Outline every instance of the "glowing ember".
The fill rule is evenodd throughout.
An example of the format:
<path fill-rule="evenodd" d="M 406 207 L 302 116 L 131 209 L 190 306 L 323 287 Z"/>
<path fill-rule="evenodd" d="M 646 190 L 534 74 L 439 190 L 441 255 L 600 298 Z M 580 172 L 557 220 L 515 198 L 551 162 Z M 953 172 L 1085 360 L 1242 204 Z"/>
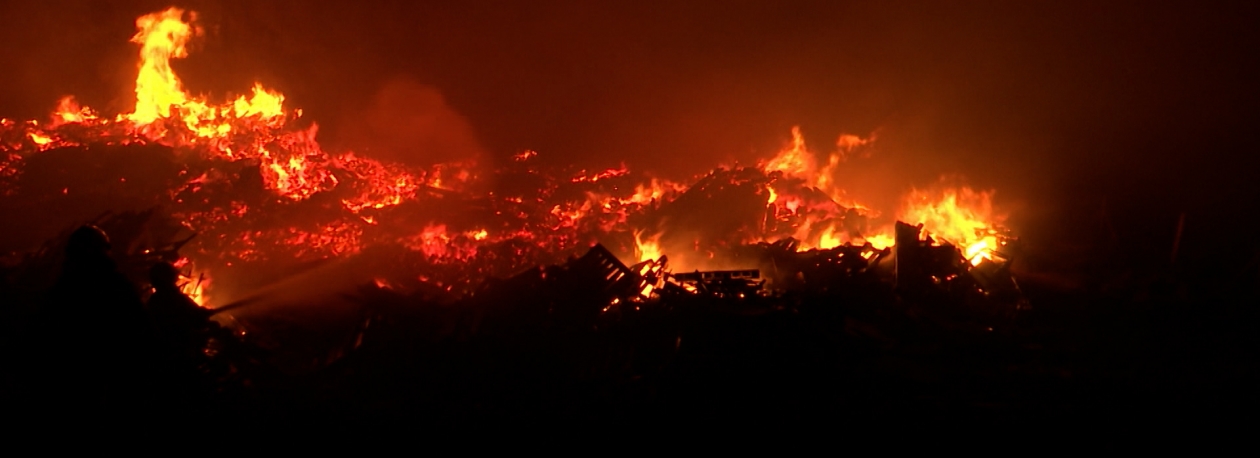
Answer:
<path fill-rule="evenodd" d="M 623 163 L 619 168 L 606 170 L 592 175 L 587 175 L 585 171 L 583 171 L 577 176 L 571 179 L 574 183 L 585 182 L 595 182 L 601 180 L 625 175 L 629 173 L 629 171 Z"/>
<path fill-rule="evenodd" d="M 635 192 L 630 198 L 623 201 L 624 204 L 647 205 L 659 201 L 668 195 L 678 193 L 686 190 L 687 186 L 677 183 L 653 178 L 649 183 L 636 185 Z"/>
<path fill-rule="evenodd" d="M 47 145 L 54 140 L 50 137 L 46 136 L 36 132 L 33 132 L 29 134 L 32 141 L 41 146 Z"/>
<path fill-rule="evenodd" d="M 96 122 L 99 118 L 89 107 L 80 107 L 73 96 L 66 96 L 59 100 L 57 107 L 53 115 L 53 120 L 50 127 L 58 127 L 65 124 Z"/>
<path fill-rule="evenodd" d="M 182 271 L 178 281 L 178 285 L 181 291 L 190 298 L 198 305 L 205 308 L 210 308 L 210 301 L 208 292 L 211 284 L 211 278 L 208 272 L 203 270 L 194 272 L 189 259 L 184 256 L 172 264 Z"/>
<path fill-rule="evenodd" d="M 485 171 L 472 162 L 438 164 L 424 169 L 370 158 L 348 151 L 329 154 L 317 142 L 318 125 L 297 125 L 301 111 L 285 111 L 284 96 L 256 82 L 248 94 L 218 105 L 188 95 L 169 63 L 188 56 L 187 42 L 201 34 L 194 14 L 175 8 L 138 18 L 134 42 L 141 46 L 133 112 L 106 119 L 69 97 L 60 99 L 48 123 L 0 121 L 0 195 L 11 196 L 29 155 L 50 149 L 84 145 L 165 145 L 182 167 L 161 204 L 186 228 L 198 234 L 180 267 L 188 273 L 182 288 L 201 305 L 210 305 L 210 268 L 223 283 L 231 283 L 224 271 L 254 262 L 308 262 L 360 254 L 375 246 L 404 248 L 425 266 L 438 265 L 466 272 L 444 278 L 429 271 L 420 277 L 452 291 L 456 282 L 514 271 L 582 251 L 597 242 L 616 245 L 639 261 L 658 260 L 671 249 L 685 249 L 698 258 L 715 258 L 717 252 L 741 243 L 797 239 L 801 250 L 867 243 L 878 249 L 893 246 L 892 220 L 875 220 L 880 216 L 848 198 L 835 173 L 849 160 L 867 153 L 876 138 L 842 134 L 825 158 L 808 149 L 802 130 L 793 127 L 789 144 L 758 168 L 718 169 L 690 184 L 637 175 L 624 164 L 606 170 L 544 173 L 531 160 L 539 153 L 525 149 L 495 172 L 536 183 L 536 189 L 514 190 L 507 195 L 473 193 Z M 960 254 L 975 263 L 993 258 L 1002 244 L 1000 220 L 992 210 L 991 193 L 960 187 L 911 192 L 897 217 L 911 224 L 924 223 L 925 235 L 960 246 Z M 670 205 L 689 200 L 681 213 L 693 213 L 702 207 L 726 208 L 713 194 L 752 198 L 750 219 L 706 232 L 703 240 L 682 224 L 718 227 L 719 223 L 677 212 L 664 217 Z"/>

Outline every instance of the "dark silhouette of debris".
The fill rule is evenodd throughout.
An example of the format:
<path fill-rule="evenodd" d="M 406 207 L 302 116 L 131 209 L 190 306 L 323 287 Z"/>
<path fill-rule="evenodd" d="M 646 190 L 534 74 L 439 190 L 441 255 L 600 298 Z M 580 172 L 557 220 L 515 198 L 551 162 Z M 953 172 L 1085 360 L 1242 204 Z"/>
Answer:
<path fill-rule="evenodd" d="M 85 225 L 74 231 L 68 241 L 60 274 L 49 293 L 40 313 L 38 340 L 42 348 L 40 376 L 48 403 L 74 408 L 84 406 L 135 406 L 146 382 L 151 334 L 137 287 L 120 272 L 110 254 L 110 240 L 104 232 L 95 226 Z"/>

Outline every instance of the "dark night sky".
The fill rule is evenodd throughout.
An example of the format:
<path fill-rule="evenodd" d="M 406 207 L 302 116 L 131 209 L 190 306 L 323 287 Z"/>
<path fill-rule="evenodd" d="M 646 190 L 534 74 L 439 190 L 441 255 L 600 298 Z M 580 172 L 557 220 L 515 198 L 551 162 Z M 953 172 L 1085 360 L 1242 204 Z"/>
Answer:
<path fill-rule="evenodd" d="M 375 148 L 380 155 L 422 162 L 481 151 L 491 161 L 529 147 L 548 160 L 593 166 L 628 165 L 669 175 L 699 173 L 730 159 L 750 162 L 773 153 L 799 124 L 815 149 L 827 149 L 841 132 L 864 134 L 879 130 L 880 140 L 872 158 L 853 164 L 848 176 L 859 198 L 932 182 L 939 174 L 962 173 L 974 184 L 998 189 L 1000 201 L 1030 224 L 1085 220 L 1103 203 L 1161 215 L 1192 212 L 1191 221 L 1225 222 L 1236 205 L 1256 206 L 1258 93 L 1259 15 L 1247 7 L 1208 2 L 846 2 L 746 1 L 622 2 L 568 1 L 344 2 L 206 0 L 178 4 L 199 12 L 207 32 L 189 58 L 176 64 L 189 90 L 218 96 L 246 90 L 255 80 L 280 91 L 322 126 L 321 137 L 328 144 Z M 169 6 L 164 2 L 6 1 L 0 7 L 0 117 L 43 118 L 60 95 L 73 94 L 97 108 L 126 109 L 134 69 L 133 18 Z M 398 125 L 380 126 L 401 100 L 414 100 L 424 108 Z M 399 147 L 420 144 L 424 152 Z"/>

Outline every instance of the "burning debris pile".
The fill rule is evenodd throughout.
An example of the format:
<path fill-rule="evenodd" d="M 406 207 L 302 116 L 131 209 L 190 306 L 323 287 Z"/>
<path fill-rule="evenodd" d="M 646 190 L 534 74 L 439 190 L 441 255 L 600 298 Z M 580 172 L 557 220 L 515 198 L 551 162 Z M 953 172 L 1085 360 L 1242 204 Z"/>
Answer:
<path fill-rule="evenodd" d="M 899 205 L 870 205 L 871 193 L 842 178 L 889 156 L 874 136 L 841 135 L 824 144 L 795 128 L 759 162 L 715 165 L 697 176 L 655 175 L 636 164 L 590 169 L 548 165 L 552 152 L 518 151 L 457 162 L 421 164 L 386 161 L 374 151 L 330 148 L 315 124 L 280 93 L 259 83 L 223 98 L 190 95 L 174 71 L 200 31 L 191 14 L 173 9 L 139 18 L 135 105 L 102 113 L 68 97 L 56 102 L 51 118 L 0 123 L 0 307 L 0 357 L 10 363 L 0 382 L 0 401 L 20 418 L 83 412 L 102 399 L 108 416 L 152 407 L 168 424 L 196 425 L 223 413 L 236 425 L 329 418 L 338 426 L 376 418 L 446 420 L 518 417 L 527 425 L 556 414 L 603 426 L 641 416 L 649 424 L 735 418 L 742 428 L 800 418 L 863 422 L 992 414 L 1007 421 L 1029 413 L 1042 423 L 1058 413 L 1068 425 L 1090 417 L 1112 424 L 1127 417 L 1159 418 L 1184 406 L 1237 408 L 1254 399 L 1255 315 L 1254 261 L 1236 275 L 1207 259 L 1245 260 L 1249 254 L 1192 235 L 1182 212 L 1170 258 L 1128 251 L 1159 237 L 1130 237 L 1153 226 L 1131 227 L 1102 213 L 1098 230 L 1068 221 L 1072 243 L 1014 243 L 989 192 L 946 183 L 905 192 Z M 893 186 L 919 171 L 857 178 Z M 416 156 L 451 158 L 452 151 L 429 152 L 417 141 Z M 399 103 L 381 116 L 408 115 Z"/>
<path fill-rule="evenodd" d="M 250 94 L 220 105 L 187 94 L 169 62 L 187 56 L 186 43 L 201 30 L 174 8 L 139 18 L 134 42 L 142 47 L 134 111 L 109 118 L 64 97 L 49 122 L 3 120 L 0 130 L 0 207 L 8 217 L 47 215 L 47 208 L 58 208 L 61 215 L 38 219 L 12 237 L 29 245 L 37 235 L 78 223 L 103 210 L 157 211 L 197 236 L 181 250 L 188 277 L 213 279 L 201 282 L 203 306 L 224 305 L 261 286 L 321 261 L 355 256 L 374 249 L 407 253 L 392 261 L 407 268 L 382 271 L 391 284 L 433 283 L 453 292 L 470 292 L 484 277 L 509 275 L 531 266 L 556 263 L 601 242 L 621 258 L 639 261 L 670 255 L 678 267 L 689 269 L 750 268 L 761 261 L 736 255 L 742 245 L 794 239 L 793 247 L 827 249 L 852 244 L 880 249 L 893 246 L 891 219 L 875 227 L 876 213 L 856 204 L 842 205 L 844 191 L 832 177 L 833 170 L 874 140 L 844 134 L 824 166 L 806 147 L 802 133 L 794 128 L 792 142 L 775 158 L 757 167 L 720 168 L 690 184 L 640 176 L 623 166 L 599 172 L 544 170 L 534 164 L 535 151 L 522 152 L 506 165 L 490 170 L 468 162 L 419 168 L 376 160 L 350 152 L 326 153 L 316 141 L 317 124 L 302 126 L 300 110 L 286 110 L 283 96 L 256 84 Z M 902 220 L 924 225 L 924 240 L 941 241 L 975 265 L 998 258 L 1004 239 L 986 194 L 964 188 L 931 195 L 915 191 L 900 214 Z M 493 192 L 477 192 L 487 183 L 495 183 Z M 24 249 L 15 241 L 7 250 Z"/>
<path fill-rule="evenodd" d="M 362 293 L 355 300 L 365 313 L 350 320 L 356 330 L 321 364 L 330 364 L 389 333 L 434 327 L 431 338 L 456 340 L 557 330 L 572 336 L 593 329 L 619 329 L 637 316 L 673 316 L 695 313 L 774 314 L 877 313 L 863 307 L 937 316 L 952 324 L 991 331 L 1028 306 L 1010 272 L 1009 237 L 990 205 L 990 194 L 965 188 L 913 192 L 893 219 L 848 200 L 832 171 L 875 140 L 843 134 L 823 165 L 794 128 L 790 144 L 774 158 L 756 166 L 719 167 L 687 184 L 643 175 L 624 166 L 601 171 L 550 169 L 538 165 L 537 152 L 525 150 L 498 167 L 458 162 L 419 168 L 320 148 L 316 123 L 303 124 L 300 110 L 285 109 L 283 96 L 260 85 L 230 103 L 216 104 L 186 94 L 169 61 L 186 56 L 185 43 L 200 32 L 175 8 L 138 19 L 141 60 L 134 112 L 108 117 L 65 97 L 49 122 L 0 120 L 0 212 L 6 220 L 30 223 L 7 229 L 4 290 L 15 302 L 34 303 L 55 272 L 58 238 L 35 252 L 26 247 L 64 228 L 93 222 L 114 238 L 114 256 L 136 285 L 148 285 L 143 274 L 154 262 L 169 262 L 183 270 L 182 289 L 200 305 L 247 329 L 261 318 L 245 313 L 250 305 L 281 300 L 320 303 L 343 297 L 318 272 L 329 269 Z M 281 288 L 304 289 L 305 299 L 274 299 Z"/>

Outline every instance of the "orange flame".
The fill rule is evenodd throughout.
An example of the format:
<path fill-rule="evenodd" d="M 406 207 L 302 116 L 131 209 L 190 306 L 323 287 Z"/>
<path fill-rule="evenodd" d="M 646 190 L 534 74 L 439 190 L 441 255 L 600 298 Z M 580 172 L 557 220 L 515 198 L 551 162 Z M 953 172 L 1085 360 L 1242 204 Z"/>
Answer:
<path fill-rule="evenodd" d="M 897 218 L 909 224 L 924 224 L 924 235 L 956 245 L 967 259 L 976 264 L 985 259 L 991 259 L 1002 243 L 998 228 L 1001 218 L 994 214 L 991 201 L 992 192 L 977 192 L 968 187 L 942 188 L 932 192 L 913 189 L 906 197 Z M 841 134 L 836 141 L 837 150 L 828 156 L 826 164 L 819 167 L 817 158 L 809 151 L 799 128 L 793 127 L 791 142 L 762 167 L 766 173 L 779 172 L 786 177 L 803 180 L 807 186 L 823 191 L 833 201 L 872 217 L 877 216 L 865 206 L 847 199 L 845 191 L 834 179 L 835 173 L 844 162 L 875 141 L 875 135 L 865 138 L 850 134 Z M 801 249 L 830 248 L 846 243 L 870 243 L 877 248 L 893 246 L 891 224 L 886 229 L 869 234 L 850 233 L 822 220 L 834 216 L 826 212 L 818 214 L 805 213 L 813 210 L 798 196 L 785 194 L 772 183 L 767 187 L 768 195 L 767 205 L 776 207 L 778 214 L 805 215 L 804 221 L 795 227 L 794 237 L 801 241 Z"/>
<path fill-rule="evenodd" d="M 77 102 L 73 96 L 65 96 L 59 100 L 57 107 L 54 112 L 52 121 L 50 127 L 54 128 L 63 125 L 73 123 L 81 123 L 97 121 L 98 117 L 92 109 L 88 107 L 81 107 Z"/>
<path fill-rule="evenodd" d="M 817 174 L 815 157 L 807 150 L 804 138 L 798 125 L 791 129 L 792 139 L 790 146 L 785 148 L 763 166 L 763 170 L 768 173 L 781 172 L 788 176 L 793 176 L 802 178 L 809 182 L 813 182 Z"/>
<path fill-rule="evenodd" d="M 1002 218 L 994 213 L 992 203 L 992 192 L 978 192 L 966 186 L 959 188 L 949 188 L 932 191 L 914 189 L 908 195 L 900 215 L 901 220 L 910 224 L 923 224 L 928 235 L 950 242 L 963 249 L 964 256 L 974 264 L 978 264 L 985 259 L 991 259 L 1000 242 L 996 225 Z"/>
<path fill-rule="evenodd" d="M 211 301 L 208 293 L 212 280 L 209 272 L 204 269 L 198 270 L 192 270 L 190 261 L 186 256 L 174 261 L 173 265 L 181 271 L 179 277 L 179 287 L 182 292 L 191 299 L 199 306 L 205 308 L 211 308 Z"/>
<path fill-rule="evenodd" d="M 659 242 L 661 234 L 659 233 L 649 237 L 646 240 L 642 237 L 645 231 L 641 230 L 634 232 L 636 248 L 635 254 L 639 262 L 660 259 L 664 254 Z"/>
<path fill-rule="evenodd" d="M 624 200 L 623 203 L 641 205 L 646 205 L 661 199 L 671 192 L 680 192 L 686 189 L 686 185 L 666 180 L 660 180 L 656 178 L 652 178 L 648 183 L 636 185 L 635 192 L 630 198 Z"/>
<path fill-rule="evenodd" d="M 248 167 L 257 167 L 266 188 L 282 198 L 267 204 L 286 205 L 324 193 L 337 197 L 316 203 L 324 210 L 342 212 L 324 222 L 256 228 L 223 228 L 267 211 L 267 207 L 248 207 L 243 202 L 181 210 L 182 224 L 197 231 L 217 232 L 222 251 L 201 254 L 245 261 L 266 259 L 274 250 L 304 260 L 358 253 L 370 242 L 400 243 L 435 260 L 460 261 L 476 257 L 480 247 L 516 238 L 548 250 L 580 246 L 603 233 L 634 234 L 635 256 L 640 261 L 659 259 L 665 252 L 660 242 L 665 222 L 632 218 L 687 191 L 688 185 L 654 178 L 630 187 L 625 184 L 630 172 L 626 165 L 568 177 L 547 177 L 548 188 L 535 195 L 502 196 L 488 208 L 512 222 L 501 225 L 452 228 L 436 220 L 419 232 L 389 233 L 387 208 L 429 197 L 440 198 L 464 192 L 476 178 L 471 163 L 440 164 L 426 170 L 360 157 L 351 152 L 327 154 L 316 141 L 317 125 L 296 129 L 285 124 L 301 115 L 300 110 L 285 112 L 283 95 L 255 83 L 250 93 L 216 106 L 186 94 L 170 60 L 188 56 L 187 42 L 201 34 L 193 14 L 174 8 L 138 18 L 134 42 L 141 45 L 134 112 L 105 120 L 70 97 L 61 98 L 47 127 L 33 121 L 22 124 L 0 119 L 0 127 L 13 135 L 1 136 L 0 153 L 34 147 L 39 151 L 89 141 L 82 132 L 119 144 L 147 140 L 208 155 L 215 162 L 248 159 Z M 800 249 L 829 248 L 846 243 L 869 243 L 879 249 L 893 245 L 892 230 L 867 233 L 866 223 L 877 216 L 856 202 L 845 201 L 845 191 L 835 179 L 844 162 L 867 153 L 875 138 L 842 133 L 835 141 L 835 151 L 824 156 L 809 150 L 800 127 L 792 127 L 790 142 L 760 168 L 767 176 L 756 178 L 758 196 L 764 191 L 767 205 L 761 232 L 800 240 Z M 963 188 L 933 192 L 913 190 L 899 216 L 904 222 L 925 224 L 925 235 L 957 245 L 973 264 L 992 257 L 1002 242 L 988 193 Z M 171 197 L 208 189 L 224 176 L 213 169 L 185 182 Z M 0 155 L 0 178 L 16 176 L 19 154 Z M 527 163 L 539 153 L 526 149 L 512 158 L 534 174 L 539 168 Z M 200 281 L 187 293 L 205 305 L 207 281 Z M 562 185 L 576 185 L 578 193 L 554 193 Z M 769 237 L 749 230 L 738 237 Z M 56 129 L 67 124 L 82 124 L 84 128 Z M 854 209 L 862 218 L 846 220 Z"/>

